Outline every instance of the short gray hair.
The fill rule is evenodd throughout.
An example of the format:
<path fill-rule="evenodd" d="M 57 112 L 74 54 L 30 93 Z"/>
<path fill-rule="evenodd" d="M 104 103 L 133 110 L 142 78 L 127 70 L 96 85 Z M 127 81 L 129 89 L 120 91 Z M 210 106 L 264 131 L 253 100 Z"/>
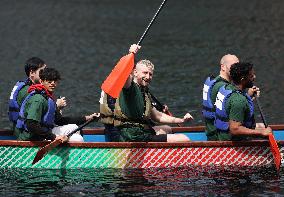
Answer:
<path fill-rule="evenodd" d="M 137 62 L 136 67 L 139 65 L 142 65 L 147 67 L 153 70 L 154 70 L 154 64 L 149 60 L 145 59 L 143 60 L 139 60 L 141 61 Z"/>

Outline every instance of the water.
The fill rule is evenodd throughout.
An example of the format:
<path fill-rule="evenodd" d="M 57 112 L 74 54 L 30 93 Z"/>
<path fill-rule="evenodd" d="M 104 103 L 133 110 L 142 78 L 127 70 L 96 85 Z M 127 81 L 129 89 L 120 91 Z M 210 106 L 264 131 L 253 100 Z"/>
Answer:
<path fill-rule="evenodd" d="M 228 172 L 224 172 L 220 173 L 195 171 L 191 169 L 179 168 L 173 169 L 145 170 L 116 170 L 112 169 L 70 170 L 66 171 L 58 170 L 23 170 L 19 169 L 13 170 L 1 170 L 1 182 L 0 186 L 1 190 L 1 196 L 15 196 L 15 191 L 22 191 L 17 193 L 17 196 L 155 196 L 159 195 L 166 196 L 265 196 L 278 195 L 280 196 L 284 194 L 284 179 L 278 177 L 271 171 L 262 171 L 247 173 L 242 173 L 242 171 L 232 173 Z"/>
<path fill-rule="evenodd" d="M 200 111 L 201 107 L 201 90 L 204 79 L 211 74 L 217 75 L 219 69 L 218 62 L 225 53 L 234 53 L 242 60 L 254 62 L 257 76 L 257 85 L 262 89 L 260 101 L 269 124 L 278 124 L 283 123 L 284 107 L 282 103 L 284 95 L 282 75 L 284 58 L 283 53 L 284 41 L 284 28 L 283 24 L 284 12 L 284 2 L 280 0 L 255 0 L 247 1 L 219 0 L 215 1 L 169 0 L 162 11 L 142 44 L 142 48 L 137 55 L 137 59 L 146 58 L 151 60 L 155 65 L 154 79 L 151 85 L 152 92 L 161 102 L 166 103 L 173 114 L 181 116 L 189 110 L 195 118 L 194 122 L 187 125 L 199 125 L 203 124 Z M 25 78 L 23 67 L 26 59 L 32 56 L 38 56 L 45 60 L 50 67 L 56 67 L 62 74 L 63 79 L 58 88 L 56 96 L 65 96 L 68 100 L 68 107 L 64 110 L 64 114 L 69 115 L 87 114 L 98 111 L 98 101 L 100 94 L 100 86 L 120 57 L 126 53 L 130 45 L 138 41 L 161 1 L 157 0 L 103 0 L 63 0 L 59 1 L 29 0 L 22 1 L 10 0 L 0 0 L 0 41 L 1 45 L 0 56 L 0 122 L 1 128 L 10 128 L 7 116 L 7 103 L 11 89 L 17 80 Z M 272 176 L 252 175 L 253 181 L 247 181 L 235 175 L 229 175 L 220 185 L 205 177 L 184 178 L 182 184 L 177 178 L 172 182 L 170 178 L 165 181 L 158 178 L 153 181 L 144 181 L 143 176 L 139 174 L 133 178 L 124 178 L 120 172 L 103 172 L 94 171 L 86 181 L 73 182 L 76 177 L 63 179 L 54 174 L 55 182 L 39 181 L 46 178 L 47 171 L 40 174 L 29 173 L 22 177 L 3 177 L 0 182 L 5 194 L 12 196 L 21 192 L 31 195 L 38 191 L 52 196 L 63 193 L 88 195 L 88 191 L 95 195 L 100 191 L 106 192 L 117 185 L 123 180 L 123 187 L 122 191 L 128 193 L 138 191 L 142 194 L 154 195 L 160 192 L 171 195 L 184 195 L 188 194 L 205 195 L 210 195 L 220 191 L 226 191 L 221 195 L 237 195 L 240 191 L 244 195 L 248 194 L 267 195 L 283 194 L 283 187 L 274 191 L 275 186 L 280 182 L 283 186 L 283 177 L 279 180 Z M 26 188 L 30 176 L 39 176 L 35 181 L 35 188 Z M 97 180 L 108 180 L 109 189 Z M 208 184 L 216 185 L 216 190 L 208 188 Z M 240 189 L 233 190 L 233 186 Z M 207 189 L 212 192 L 206 194 Z M 91 126 L 100 126 L 98 123 Z M 171 192 L 174 187 L 178 189 Z"/>
<path fill-rule="evenodd" d="M 284 13 L 284 3 L 280 0 L 253 0 L 248 2 L 244 0 L 235 1 L 231 0 L 205 1 L 182 0 L 174 1 L 169 0 L 142 43 L 142 48 L 137 55 L 137 59 L 146 58 L 152 60 L 156 67 L 151 88 L 154 94 L 162 103 L 166 103 L 173 114 L 180 116 L 190 111 L 195 118 L 193 125 L 203 124 L 200 111 L 201 107 L 201 90 L 204 79 L 211 74 L 217 75 L 219 70 L 218 62 L 225 53 L 235 53 L 241 60 L 250 61 L 255 64 L 258 85 L 262 91 L 260 100 L 269 124 L 276 124 L 283 123 L 284 107 L 281 102 L 284 98 L 282 74 L 283 65 L 284 29 L 283 23 Z M 16 80 L 25 78 L 23 67 L 26 59 L 32 56 L 38 56 L 45 60 L 50 67 L 56 67 L 62 74 L 63 79 L 58 88 L 57 95 L 66 96 L 69 105 L 64 111 L 66 115 L 77 114 L 86 114 L 98 111 L 98 101 L 100 94 L 100 85 L 116 63 L 128 50 L 130 44 L 137 42 L 160 4 L 160 0 L 149 0 L 137 1 L 123 0 L 119 1 L 111 0 L 66 0 L 58 1 L 54 0 L 44 1 L 26 0 L 21 2 L 14 0 L 0 0 L 0 41 L 1 45 L 0 58 L 0 111 L 0 122 L 2 128 L 9 128 L 9 123 L 7 117 L 7 103 L 10 92 Z"/>

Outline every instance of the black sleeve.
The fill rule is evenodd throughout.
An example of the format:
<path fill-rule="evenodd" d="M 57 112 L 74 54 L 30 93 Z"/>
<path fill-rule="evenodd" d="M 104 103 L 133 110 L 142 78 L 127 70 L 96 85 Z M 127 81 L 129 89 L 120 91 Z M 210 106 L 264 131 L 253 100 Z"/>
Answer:
<path fill-rule="evenodd" d="M 68 124 L 75 124 L 79 125 L 85 123 L 86 121 L 86 120 L 85 116 L 75 117 L 63 117 L 59 111 L 56 111 L 55 118 L 55 124 L 59 126 L 65 125 Z"/>
<path fill-rule="evenodd" d="M 32 120 L 27 120 L 27 129 L 37 137 L 34 138 L 41 140 L 45 139 L 50 140 L 54 140 L 56 137 L 57 136 L 50 131 L 52 130 L 47 131 L 43 130 L 43 129 L 40 124 L 39 122 Z"/>

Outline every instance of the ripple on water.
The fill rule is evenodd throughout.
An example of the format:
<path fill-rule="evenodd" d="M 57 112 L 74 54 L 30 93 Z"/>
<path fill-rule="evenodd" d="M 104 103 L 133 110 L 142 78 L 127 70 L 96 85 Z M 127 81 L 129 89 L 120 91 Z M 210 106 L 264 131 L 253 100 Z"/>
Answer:
<path fill-rule="evenodd" d="M 190 168 L 152 169 L 143 170 L 139 169 L 128 170 L 106 169 L 89 169 L 67 170 L 54 170 L 2 169 L 0 179 L 1 194 L 7 196 L 13 196 L 20 193 L 20 196 L 43 195 L 55 196 L 56 195 L 72 195 L 76 196 L 95 195 L 108 195 L 115 194 L 119 196 L 135 194 L 137 196 L 162 194 L 183 196 L 192 195 L 196 196 L 221 195 L 243 195 L 280 194 L 284 195 L 284 178 L 277 176 L 273 170 L 269 169 L 263 169 L 253 170 L 249 172 L 245 169 L 232 172 L 219 168 L 209 170 L 196 167 Z"/>

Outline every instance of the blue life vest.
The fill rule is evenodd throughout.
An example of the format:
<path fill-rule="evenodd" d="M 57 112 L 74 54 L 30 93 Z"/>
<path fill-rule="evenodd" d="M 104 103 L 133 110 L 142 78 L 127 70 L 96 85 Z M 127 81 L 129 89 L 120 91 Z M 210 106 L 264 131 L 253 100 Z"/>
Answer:
<path fill-rule="evenodd" d="M 8 117 L 9 115 L 9 120 L 16 124 L 17 120 L 19 116 L 20 106 L 22 104 L 18 104 L 17 100 L 19 92 L 24 86 L 28 85 L 29 79 L 28 79 L 24 81 L 18 81 L 14 87 L 10 95 L 9 106 Z"/>
<path fill-rule="evenodd" d="M 208 77 L 205 82 L 203 88 L 203 104 L 202 102 L 203 107 L 202 114 L 204 118 L 211 119 L 215 119 L 215 110 L 214 103 L 212 103 L 211 96 L 211 92 L 213 87 L 217 81 L 214 79 L 211 80 L 211 77 Z"/>
<path fill-rule="evenodd" d="M 244 125 L 245 127 L 250 128 L 255 128 L 255 124 L 254 113 L 254 106 L 252 98 L 246 93 L 245 95 L 247 99 L 249 105 L 250 111 L 249 117 L 246 121 L 245 119 Z"/>
<path fill-rule="evenodd" d="M 251 98 L 248 94 L 245 94 L 240 91 L 236 90 L 235 91 L 231 90 L 227 90 L 225 89 L 226 85 L 225 85 L 221 87 L 217 95 L 216 102 L 215 101 L 216 111 L 216 118 L 214 122 L 214 124 L 218 131 L 225 132 L 229 132 L 229 118 L 225 108 L 228 98 L 230 97 L 232 93 L 237 92 L 246 96 L 247 100 L 249 105 L 250 111 L 249 117 L 244 121 L 243 126 L 247 127 L 248 128 L 253 128 L 255 123 L 254 118 L 254 107 L 253 102 Z"/>
<path fill-rule="evenodd" d="M 55 115 L 56 108 L 56 104 L 53 99 L 49 98 L 48 99 L 48 109 L 46 113 L 42 118 L 40 125 L 47 131 L 53 128 L 54 127 Z M 44 96 L 46 99 L 45 94 L 45 92 L 44 91 L 38 92 L 40 91 L 32 91 L 25 99 L 22 104 L 20 109 L 19 116 L 18 120 L 17 121 L 16 127 L 20 129 L 24 129 L 24 130 L 28 131 L 26 124 L 26 118 L 24 115 L 25 106 L 27 102 L 32 96 L 36 94 L 40 94 Z"/>

